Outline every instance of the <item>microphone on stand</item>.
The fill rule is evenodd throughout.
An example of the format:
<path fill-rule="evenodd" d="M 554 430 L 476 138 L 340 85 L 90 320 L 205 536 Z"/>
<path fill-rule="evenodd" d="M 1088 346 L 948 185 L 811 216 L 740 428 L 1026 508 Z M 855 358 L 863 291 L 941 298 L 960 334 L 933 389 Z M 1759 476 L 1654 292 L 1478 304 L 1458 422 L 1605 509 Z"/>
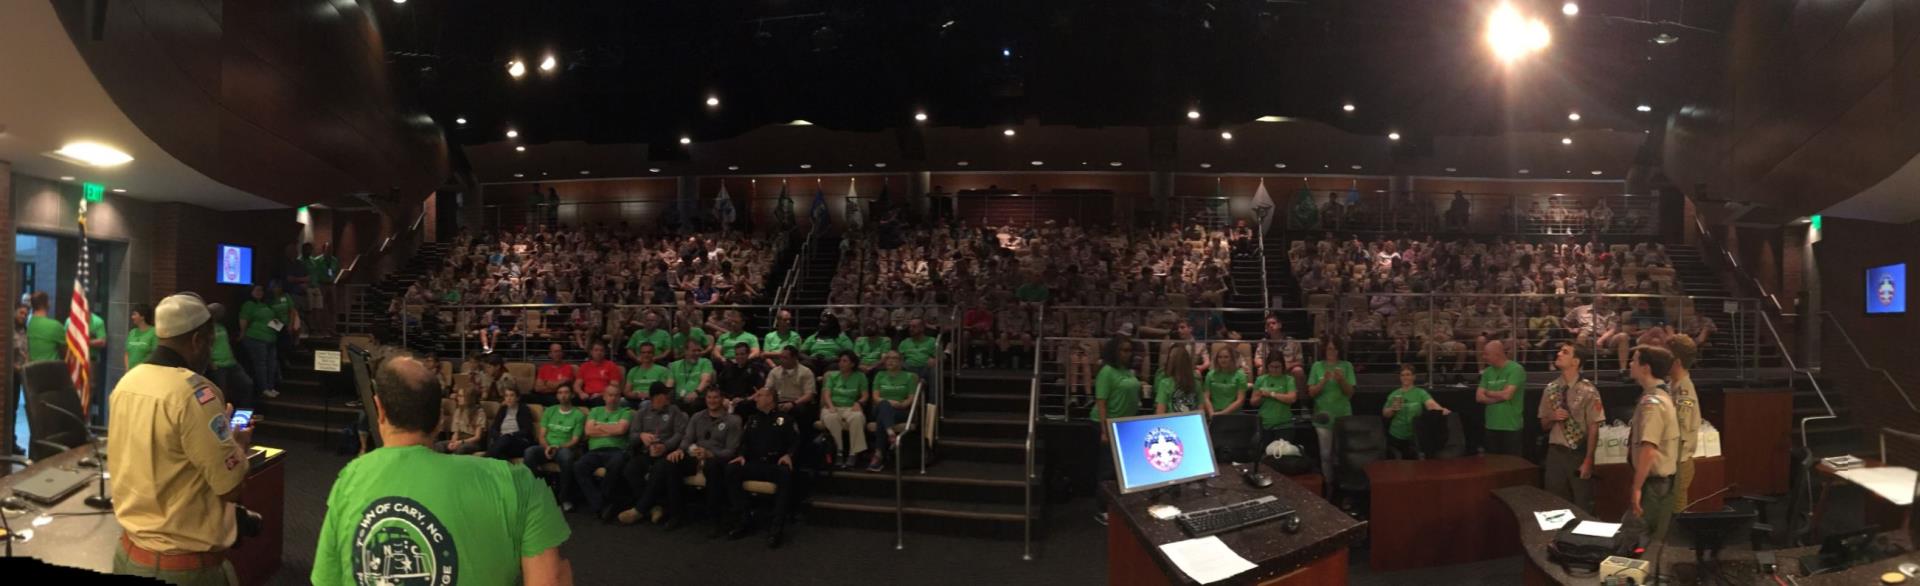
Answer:
<path fill-rule="evenodd" d="M 93 433 L 92 427 L 87 424 L 85 420 L 72 412 L 52 403 L 46 403 L 42 405 L 79 423 L 86 436 L 88 443 L 94 447 L 93 455 L 83 458 L 75 464 L 82 467 L 95 468 L 97 477 L 97 494 L 86 497 L 82 502 L 87 506 L 101 510 L 111 510 L 113 506 L 112 497 L 108 494 L 107 483 L 109 475 L 104 466 L 105 455 L 101 445 L 100 438 Z M 35 440 L 36 444 L 55 446 L 59 445 L 45 440 Z M 61 446 L 62 451 L 72 448 Z"/>

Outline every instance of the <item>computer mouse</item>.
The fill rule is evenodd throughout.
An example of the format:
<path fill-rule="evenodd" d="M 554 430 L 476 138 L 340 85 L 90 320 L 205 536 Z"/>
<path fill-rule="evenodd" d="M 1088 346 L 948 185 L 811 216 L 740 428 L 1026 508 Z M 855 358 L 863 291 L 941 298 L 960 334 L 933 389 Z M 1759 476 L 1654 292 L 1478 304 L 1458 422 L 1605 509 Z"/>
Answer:
<path fill-rule="evenodd" d="M 1283 521 L 1282 528 L 1287 534 L 1296 534 L 1299 532 L 1301 523 L 1300 518 L 1297 514 L 1289 516 Z"/>
<path fill-rule="evenodd" d="M 19 510 L 27 510 L 30 508 L 27 502 L 19 497 L 10 495 L 0 499 L 0 509 Z"/>
<path fill-rule="evenodd" d="M 1254 488 L 1266 488 L 1272 484 L 1271 478 L 1265 474 L 1255 471 L 1249 471 L 1243 475 L 1243 480 L 1250 486 Z"/>

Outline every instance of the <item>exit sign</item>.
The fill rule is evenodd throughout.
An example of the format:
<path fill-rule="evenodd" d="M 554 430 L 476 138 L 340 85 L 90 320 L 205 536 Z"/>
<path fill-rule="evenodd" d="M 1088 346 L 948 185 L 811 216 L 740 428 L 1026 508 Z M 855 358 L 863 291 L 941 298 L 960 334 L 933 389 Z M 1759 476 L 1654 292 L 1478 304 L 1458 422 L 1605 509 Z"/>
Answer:
<path fill-rule="evenodd" d="M 105 187 L 100 184 L 88 182 L 83 184 L 83 194 L 86 200 L 90 202 L 102 202 L 104 198 Z"/>

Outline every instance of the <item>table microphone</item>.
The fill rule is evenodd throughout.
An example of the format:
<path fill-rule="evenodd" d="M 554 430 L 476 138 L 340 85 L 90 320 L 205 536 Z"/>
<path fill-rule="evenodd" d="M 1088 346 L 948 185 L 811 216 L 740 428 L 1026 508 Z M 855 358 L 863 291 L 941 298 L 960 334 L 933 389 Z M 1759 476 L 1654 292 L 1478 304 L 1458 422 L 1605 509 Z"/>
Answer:
<path fill-rule="evenodd" d="M 43 402 L 43 406 L 63 415 L 80 424 L 81 428 L 86 435 L 88 443 L 97 445 L 97 439 L 94 434 L 91 427 L 84 418 L 56 404 L 48 402 Z M 104 456 L 96 449 L 96 454 L 83 458 L 77 462 L 78 466 L 91 468 L 101 467 Z"/>

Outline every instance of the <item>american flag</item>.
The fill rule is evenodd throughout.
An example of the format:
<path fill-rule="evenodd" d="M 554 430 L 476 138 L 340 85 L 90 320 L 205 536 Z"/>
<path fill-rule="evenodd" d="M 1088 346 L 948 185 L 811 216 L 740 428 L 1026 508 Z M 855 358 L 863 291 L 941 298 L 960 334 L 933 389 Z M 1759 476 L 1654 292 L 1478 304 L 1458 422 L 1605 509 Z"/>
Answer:
<path fill-rule="evenodd" d="M 71 305 L 67 321 L 67 351 L 66 356 L 70 377 L 79 395 L 83 413 L 88 411 L 90 400 L 90 329 L 91 313 L 85 287 L 88 280 L 90 256 L 86 234 L 86 222 L 87 202 L 83 199 L 79 205 L 78 217 L 80 240 L 79 262 L 72 293 Z"/>

